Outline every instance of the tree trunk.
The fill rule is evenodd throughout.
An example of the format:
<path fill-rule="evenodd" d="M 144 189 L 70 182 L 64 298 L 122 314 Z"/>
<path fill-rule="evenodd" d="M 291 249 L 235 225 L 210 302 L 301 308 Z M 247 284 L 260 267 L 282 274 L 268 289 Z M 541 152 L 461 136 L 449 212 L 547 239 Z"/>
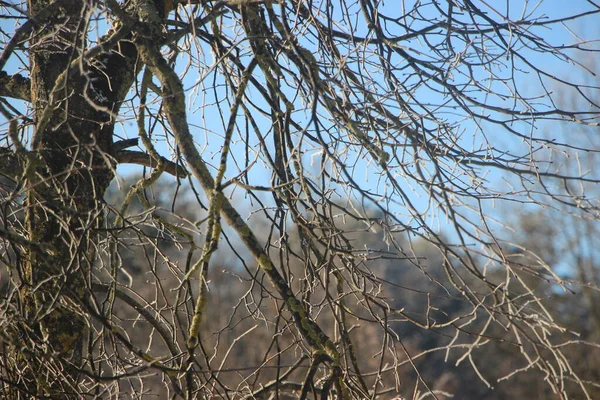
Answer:
<path fill-rule="evenodd" d="M 58 10 L 45 24 L 38 26 L 30 42 L 30 61 L 31 103 L 33 108 L 35 128 L 24 174 L 28 186 L 26 202 L 26 225 L 31 242 L 41 244 L 46 251 L 30 251 L 21 264 L 27 338 L 23 342 L 28 351 L 21 350 L 17 357 L 24 385 L 31 394 L 68 397 L 78 379 L 76 371 L 82 364 L 84 338 L 87 324 L 80 307 L 91 287 L 91 269 L 96 257 L 96 248 L 103 230 L 103 195 L 113 177 L 113 163 L 110 155 L 113 141 L 114 117 L 133 80 L 137 55 L 134 47 L 128 40 L 114 41 L 117 46 L 104 48 L 91 59 L 82 56 L 88 50 L 86 40 L 87 33 L 86 2 L 63 1 Z M 35 15 L 56 0 L 30 0 L 30 15 Z M 27 358 L 28 352 L 46 357 Z M 48 373 L 51 368 L 64 373 Z"/>

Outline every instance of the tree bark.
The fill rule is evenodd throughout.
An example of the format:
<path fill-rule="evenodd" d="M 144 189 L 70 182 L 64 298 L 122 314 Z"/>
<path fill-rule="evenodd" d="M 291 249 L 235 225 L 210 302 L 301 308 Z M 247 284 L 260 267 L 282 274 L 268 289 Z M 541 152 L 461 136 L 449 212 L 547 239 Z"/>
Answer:
<path fill-rule="evenodd" d="M 114 118 L 135 76 L 137 54 L 134 46 L 126 38 L 115 40 L 118 30 L 110 32 L 92 52 L 88 47 L 87 37 L 86 2 L 62 1 L 57 12 L 44 22 L 36 25 L 30 43 L 30 93 L 35 125 L 31 148 L 25 156 L 24 183 L 27 187 L 26 210 L 26 225 L 31 243 L 43 244 L 47 252 L 29 251 L 20 266 L 23 283 L 25 330 L 30 354 L 46 354 L 36 360 L 50 359 L 66 369 L 59 381 L 49 382 L 44 363 L 31 361 L 23 348 L 17 356 L 25 387 L 35 396 L 69 397 L 69 388 L 76 388 L 77 373 L 69 373 L 81 366 L 86 325 L 85 318 L 79 307 L 91 286 L 91 269 L 96 257 L 95 246 L 103 232 L 103 196 L 113 176 L 114 160 L 110 157 L 113 140 Z M 59 0 L 29 0 L 29 13 L 33 16 Z"/>

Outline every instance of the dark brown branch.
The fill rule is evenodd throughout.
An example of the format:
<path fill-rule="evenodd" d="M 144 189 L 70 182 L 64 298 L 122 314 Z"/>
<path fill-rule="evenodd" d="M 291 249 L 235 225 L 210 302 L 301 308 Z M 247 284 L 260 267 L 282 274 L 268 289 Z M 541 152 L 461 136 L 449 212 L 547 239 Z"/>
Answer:
<path fill-rule="evenodd" d="M 157 166 L 157 162 L 144 152 L 138 151 L 122 150 L 117 152 L 113 155 L 117 162 L 118 163 L 125 163 L 142 165 L 147 167 L 156 168 Z M 184 168 L 173 162 L 161 156 L 161 160 L 165 165 L 165 172 L 180 178 L 184 178 L 188 175 Z"/>
<path fill-rule="evenodd" d="M 30 82 L 29 78 L 24 77 L 20 74 L 10 75 L 3 71 L 0 71 L 0 97 L 8 97 L 22 100 L 26 101 L 30 101 Z"/>
<path fill-rule="evenodd" d="M 138 144 L 139 140 L 138 138 L 134 138 L 130 139 L 127 139 L 118 141 L 113 143 L 112 146 L 112 151 L 113 153 L 117 153 L 128 148 L 139 145 Z"/>

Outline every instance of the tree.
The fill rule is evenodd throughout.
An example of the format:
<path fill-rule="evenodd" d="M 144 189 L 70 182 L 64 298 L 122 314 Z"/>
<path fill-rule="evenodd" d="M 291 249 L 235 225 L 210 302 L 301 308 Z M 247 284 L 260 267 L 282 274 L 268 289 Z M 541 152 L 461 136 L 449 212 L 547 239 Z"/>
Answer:
<path fill-rule="evenodd" d="M 16 398 L 143 397 L 162 379 L 172 397 L 287 398 L 368 398 L 379 396 L 443 397 L 459 386 L 434 383 L 420 374 L 416 359 L 437 349 L 415 355 L 401 333 L 404 326 L 449 338 L 438 351 L 469 363 L 472 374 L 491 390 L 496 380 L 526 374 L 544 382 L 557 398 L 587 397 L 600 382 L 581 378 L 567 349 L 596 347 L 557 323 L 547 304 L 548 286 L 568 291 L 570 283 L 544 262 L 544 255 L 514 262 L 515 250 L 529 254 L 529 249 L 509 243 L 492 202 L 515 202 L 559 209 L 598 223 L 598 201 L 583 189 L 600 181 L 597 172 L 565 172 L 545 156 L 597 153 L 600 149 L 536 133 L 546 125 L 598 127 L 598 84 L 579 81 L 572 66 L 584 69 L 584 59 L 600 51 L 594 36 L 578 28 L 598 17 L 600 6 L 585 1 L 553 18 L 551 5 L 507 2 L 503 7 L 473 1 L 380 3 L 366 0 L 355 2 L 146 0 L 102 1 L 33 0 L 1 3 L 4 21 L 16 21 L 16 28 L 3 28 L 4 48 L 0 57 L 0 110 L 4 117 L 0 170 L 6 181 L 1 210 L 2 261 L 8 269 L 0 312 L 3 396 Z M 120 164 L 142 165 L 147 173 L 113 202 L 105 196 Z M 511 347 L 510 373 L 501 377 L 480 358 L 494 342 Z M 419 270 L 432 286 L 406 287 L 390 278 L 393 267 Z M 566 90 L 586 106 L 558 106 L 557 93 Z M 399 377 L 405 364 L 415 370 L 415 385 L 404 387 Z M 438 249 L 428 260 L 412 244 Z M 405 308 L 389 297 L 420 302 Z M 171 195 L 167 195 L 162 178 L 170 174 Z M 220 298 L 230 307 L 221 310 L 213 301 Z M 395 294 L 409 290 L 419 295 L 406 298 Z"/>

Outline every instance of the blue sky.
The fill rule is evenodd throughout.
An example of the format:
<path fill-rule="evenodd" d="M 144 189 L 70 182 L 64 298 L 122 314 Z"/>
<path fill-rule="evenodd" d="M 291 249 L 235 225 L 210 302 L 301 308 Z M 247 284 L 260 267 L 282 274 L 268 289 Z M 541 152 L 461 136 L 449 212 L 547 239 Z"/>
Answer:
<path fill-rule="evenodd" d="M 191 51 L 197 65 L 186 73 L 184 81 L 187 90 L 188 118 L 193 133 L 208 163 L 217 163 L 222 142 L 222 135 L 228 114 L 229 104 L 223 101 L 224 93 L 220 88 L 223 78 L 209 69 L 214 57 L 206 46 L 193 46 Z M 517 138 L 496 126 L 483 122 L 478 128 L 473 120 L 452 112 L 450 108 L 437 111 L 451 124 L 457 124 L 456 139 L 460 144 L 475 151 L 485 149 L 491 142 L 495 148 L 526 155 L 531 149 L 527 140 Z M 492 4 L 500 14 L 504 13 L 503 7 L 509 6 L 511 18 L 518 19 L 523 15 L 523 4 L 536 15 L 545 15 L 550 19 L 560 18 L 567 14 L 585 10 L 589 3 L 582 1 L 565 2 L 561 1 L 546 1 L 538 5 L 522 1 L 492 2 L 476 2 L 483 9 Z M 556 24 L 553 29 L 533 28 L 531 32 L 554 44 L 576 43 L 580 38 L 587 39 L 600 37 L 597 27 L 597 14 L 584 19 L 579 23 Z M 386 202 L 385 198 L 390 192 L 389 180 L 377 172 L 376 166 L 368 156 L 361 156 L 352 169 L 353 177 L 360 186 L 374 193 L 374 198 Z M 430 201 L 429 195 L 411 179 L 404 179 L 406 194 L 419 214 L 426 214 L 428 224 L 435 232 L 449 227 L 447 222 Z M 584 80 L 585 69 L 561 61 L 554 55 L 527 52 L 530 61 L 559 76 L 567 79 Z M 247 127 L 242 124 L 241 129 L 235 136 L 226 179 L 231 178 L 245 168 L 244 159 L 248 146 L 243 142 Z M 553 130 L 557 138 L 567 133 L 574 137 L 561 122 L 560 129 L 556 129 L 557 123 L 538 121 L 532 126 L 525 121 L 512 124 L 512 128 L 526 135 L 537 136 Z M 253 156 L 253 148 L 257 143 L 256 139 L 251 139 L 249 158 L 253 164 L 250 177 L 250 184 L 265 185 L 270 184 L 270 169 L 257 157 Z M 305 169 L 318 179 L 320 174 L 319 163 L 325 149 L 318 146 L 305 145 L 304 152 Z M 501 170 L 481 171 L 479 175 L 486 179 L 481 183 L 501 192 L 510 189 L 510 184 Z M 540 94 L 542 87 L 532 74 L 517 73 L 515 80 L 524 95 L 534 97 Z M 173 143 L 158 128 L 155 132 L 155 143 L 160 153 L 167 157 L 173 154 Z M 391 201 L 388 208 L 407 224 L 414 223 L 413 217 L 403 204 Z M 419 100 L 425 103 L 433 104 L 442 102 L 438 94 L 422 85 L 417 93 Z M 137 135 L 134 119 L 122 120 L 116 131 L 123 137 L 133 137 Z M 483 85 L 488 85 L 491 92 L 506 93 L 505 88 L 482 73 L 477 73 Z M 502 207 L 498 208 L 498 201 L 489 200 L 483 203 L 487 213 L 502 219 Z M 510 100 L 503 101 L 499 96 L 479 94 L 476 99 L 501 106 L 510 105 Z M 331 147 L 341 151 L 340 157 L 350 162 L 360 156 L 355 150 L 340 150 L 339 143 L 331 142 Z M 401 43 L 418 54 L 426 49 L 421 41 L 414 40 Z M 139 166 L 123 165 L 118 168 L 119 175 L 126 176 L 140 171 Z M 401 14 L 400 3 L 391 1 L 383 4 L 384 9 Z M 269 119 L 256 114 L 256 119 L 263 132 L 268 133 Z M 7 72 L 14 73 L 20 66 L 15 58 L 6 67 Z M 9 33 L 13 30 L 13 21 L 2 20 L 2 30 Z M 501 76 L 510 76 L 514 71 L 498 66 L 497 73 Z M 458 84 L 464 79 L 457 68 L 452 78 Z M 261 106 L 266 106 L 255 93 L 248 98 Z M 343 198 L 345 194 L 343 186 L 331 185 L 331 189 L 337 191 Z M 413 29 L 428 22 L 425 14 L 423 22 L 414 21 Z M 20 110 L 26 109 L 22 102 L 10 101 Z M 294 82 L 289 81 L 288 94 L 293 95 Z M 315 47 L 315 43 L 307 41 L 302 44 L 307 48 Z M 296 115 L 302 114 L 301 103 L 297 102 Z M 556 84 L 551 90 L 558 92 L 565 89 Z M 586 134 L 576 134 L 577 140 L 585 140 Z M 465 211 L 471 218 L 478 219 L 476 213 Z M 186 64 L 186 55 L 182 55 L 180 66 Z M 373 81 L 373 85 L 383 87 L 383 82 Z M 392 165 L 392 174 L 402 173 Z M 488 12 L 494 17 L 494 8 L 488 7 Z M 409 9 L 411 2 L 402 2 Z M 340 20 L 340 29 L 347 23 Z M 400 66 L 403 60 L 396 60 Z M 464 182 L 474 185 L 478 182 Z"/>

